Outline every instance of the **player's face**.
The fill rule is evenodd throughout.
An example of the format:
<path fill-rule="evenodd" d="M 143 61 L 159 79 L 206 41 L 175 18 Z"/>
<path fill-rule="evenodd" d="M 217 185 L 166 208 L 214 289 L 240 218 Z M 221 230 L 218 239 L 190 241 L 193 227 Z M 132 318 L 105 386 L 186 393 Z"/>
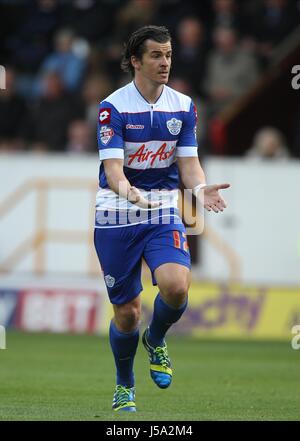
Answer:
<path fill-rule="evenodd" d="M 159 43 L 152 40 L 146 40 L 145 45 L 146 49 L 140 61 L 137 61 L 136 67 L 136 71 L 141 75 L 146 78 L 152 82 L 159 84 L 165 84 L 168 82 L 171 64 L 171 57 L 172 53 L 171 42 L 169 41 L 165 43 Z"/>

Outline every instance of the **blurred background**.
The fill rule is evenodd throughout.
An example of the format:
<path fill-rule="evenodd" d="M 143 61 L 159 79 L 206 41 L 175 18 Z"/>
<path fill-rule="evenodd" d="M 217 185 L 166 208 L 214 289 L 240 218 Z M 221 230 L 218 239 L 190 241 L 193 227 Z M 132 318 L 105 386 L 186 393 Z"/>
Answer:
<path fill-rule="evenodd" d="M 120 70 L 120 61 L 124 42 L 133 30 L 146 24 L 166 25 L 171 32 L 174 54 L 169 86 L 192 97 L 198 110 L 199 158 L 206 172 L 208 182 L 229 182 L 233 186 L 224 194 L 229 206 L 223 214 L 206 214 L 204 234 L 189 236 L 193 264 L 189 311 L 171 332 L 180 334 L 221 338 L 290 339 L 292 326 L 300 323 L 300 76 L 300 2 L 294 0 L 89 0 L 0 0 L 0 63 L 5 69 L 5 87 L 0 92 L 0 325 L 30 331 L 90 333 L 107 332 L 111 312 L 93 244 L 93 222 L 99 163 L 96 140 L 96 128 L 99 102 L 132 79 Z M 149 320 L 156 290 L 151 286 L 148 269 L 144 267 L 144 324 Z"/>

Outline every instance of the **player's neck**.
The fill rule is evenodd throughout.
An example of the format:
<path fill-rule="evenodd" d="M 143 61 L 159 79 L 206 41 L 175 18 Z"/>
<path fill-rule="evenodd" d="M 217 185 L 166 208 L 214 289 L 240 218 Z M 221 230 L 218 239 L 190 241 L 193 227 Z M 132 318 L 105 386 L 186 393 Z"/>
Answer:
<path fill-rule="evenodd" d="M 164 86 L 163 84 L 158 84 L 152 83 L 136 76 L 134 79 L 135 86 L 136 86 L 138 90 L 145 100 L 151 104 L 155 103 L 160 96 L 163 90 Z"/>

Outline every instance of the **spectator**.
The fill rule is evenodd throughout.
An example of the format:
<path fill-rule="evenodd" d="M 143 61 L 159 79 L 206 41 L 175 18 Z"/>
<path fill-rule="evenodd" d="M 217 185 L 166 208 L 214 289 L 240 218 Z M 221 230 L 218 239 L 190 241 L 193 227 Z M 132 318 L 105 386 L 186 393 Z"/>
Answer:
<path fill-rule="evenodd" d="M 179 23 L 177 28 L 176 41 L 174 51 L 174 56 L 172 62 L 172 75 L 183 77 L 190 82 L 193 92 L 201 92 L 199 89 L 199 85 L 201 85 L 204 71 L 204 66 L 207 50 L 204 27 L 201 21 L 194 17 L 185 17 Z"/>
<path fill-rule="evenodd" d="M 150 23 L 170 26 L 174 50 L 170 81 L 178 90 L 193 96 L 201 121 L 207 120 L 245 94 L 256 80 L 258 73 L 257 61 L 268 61 L 277 46 L 300 22 L 300 1 L 288 0 L 187 0 L 75 0 L 71 2 L 67 0 L 0 0 L 1 65 L 14 65 L 17 73 L 11 73 L 13 88 L 0 93 L 0 142 L 11 150 L 24 148 L 26 140 L 34 143 L 35 149 L 59 151 L 66 148 L 67 128 L 71 121 L 83 118 L 94 133 L 96 124 L 98 102 L 110 93 L 108 89 L 117 89 L 131 80 L 129 75 L 121 74 L 119 66 L 124 41 L 131 32 L 144 24 Z M 45 85 L 48 81 L 55 83 L 54 76 L 46 78 L 49 72 L 56 72 L 63 82 L 62 92 L 52 94 Z M 295 139 L 291 139 L 291 155 L 300 157 L 298 125 L 295 127 Z M 202 150 L 208 138 L 203 132 L 203 125 L 199 123 L 197 135 Z M 92 144 L 92 149 L 96 147 L 96 136 Z M 54 108 L 58 115 L 48 113 Z M 62 115 L 59 102 L 66 113 Z M 58 130 L 54 129 L 56 117 Z M 52 127 L 52 131 L 47 127 L 49 123 Z"/>
<path fill-rule="evenodd" d="M 246 153 L 247 158 L 264 159 L 284 159 L 289 158 L 290 154 L 285 141 L 284 137 L 281 132 L 277 129 L 272 127 L 264 127 L 255 134 L 254 139 L 253 145 Z"/>
<path fill-rule="evenodd" d="M 275 48 L 296 26 L 300 24 L 300 15 L 296 3 L 298 2 L 283 0 L 263 0 L 262 4 L 258 7 L 251 20 L 251 32 L 256 44 L 258 54 L 260 55 L 263 62 L 267 63 L 271 57 Z"/>
<path fill-rule="evenodd" d="M 251 52 L 255 52 L 255 43 L 252 38 L 250 29 L 249 20 L 249 13 L 246 6 L 249 6 L 250 2 L 253 8 L 254 1 L 249 2 L 239 2 L 236 0 L 213 0 L 213 5 L 214 17 L 213 22 L 211 28 L 214 29 L 218 27 L 222 27 L 231 28 L 235 29 L 238 33 L 241 39 L 240 44 L 246 49 Z"/>
<path fill-rule="evenodd" d="M 68 137 L 67 144 L 66 148 L 67 152 L 74 153 L 87 153 L 92 151 L 92 134 L 95 138 L 95 134 L 91 132 L 91 128 L 87 122 L 83 120 L 76 120 L 71 122 L 68 128 Z"/>
<path fill-rule="evenodd" d="M 213 26 L 214 28 L 219 27 L 225 27 L 239 29 L 241 22 L 240 24 L 241 19 L 238 13 L 238 6 L 235 0 L 213 0 L 213 7 L 214 15 Z"/>
<path fill-rule="evenodd" d="M 42 73 L 53 71 L 59 73 L 64 83 L 66 90 L 71 92 L 76 90 L 80 86 L 86 67 L 86 60 L 74 53 L 73 49 L 74 39 L 74 33 L 70 30 L 65 29 L 59 31 L 55 36 L 55 51 L 46 58 L 41 68 Z"/>
<path fill-rule="evenodd" d="M 150 23 L 155 24 L 157 17 L 158 8 L 159 4 L 157 0 L 129 0 L 119 11 L 116 16 L 115 28 L 122 42 L 127 36 L 141 26 L 146 25 Z"/>
<path fill-rule="evenodd" d="M 6 90 L 0 90 L 0 145 L 1 149 L 14 150 L 23 148 L 24 144 L 21 140 L 24 118 L 26 108 L 24 100 L 19 96 L 17 94 L 15 90 L 15 71 L 11 68 L 6 68 Z"/>
<path fill-rule="evenodd" d="M 116 14 L 113 27 L 114 31 L 112 35 L 108 33 L 105 40 L 106 64 L 106 72 L 108 72 L 114 84 L 114 88 L 118 84 L 121 78 L 120 65 L 120 61 L 122 54 L 124 41 L 127 39 L 128 35 L 141 26 L 151 23 L 156 24 L 156 15 L 158 11 L 158 0 L 130 0 L 125 2 Z M 103 41 L 101 46 L 103 48 Z"/>
<path fill-rule="evenodd" d="M 62 27 L 68 28 L 72 28 L 77 35 L 91 43 L 98 42 L 107 35 L 111 35 L 113 27 L 113 21 L 116 10 L 123 1 L 124 0 L 71 0 L 73 1 L 63 2 L 63 12 L 61 22 Z"/>
<path fill-rule="evenodd" d="M 240 48 L 235 29 L 219 27 L 214 32 L 214 42 L 215 46 L 208 59 L 206 75 L 204 81 L 204 88 L 210 102 L 210 113 L 214 113 L 220 111 L 226 106 L 248 91 L 258 77 L 258 70 L 255 58 L 249 53 Z"/>
<path fill-rule="evenodd" d="M 25 8 L 20 1 L 23 14 L 22 18 L 13 32 L 10 31 L 4 40 L 4 45 L 11 55 L 9 61 L 17 67 L 21 72 L 34 74 L 51 49 L 51 43 L 52 37 L 58 25 L 60 8 L 57 0 L 37 0 L 29 2 L 25 2 Z"/>
<path fill-rule="evenodd" d="M 66 149 L 67 132 L 67 128 L 72 120 L 84 117 L 84 109 L 76 99 L 65 91 L 63 83 L 58 73 L 54 72 L 49 72 L 44 75 L 43 82 L 44 86 L 43 95 L 33 107 L 31 113 L 28 124 L 28 128 L 27 139 L 33 143 L 33 149 L 38 146 L 38 150 L 62 151 Z"/>
<path fill-rule="evenodd" d="M 191 83 L 184 78 L 178 77 L 173 76 L 169 81 L 168 85 L 178 91 L 186 95 L 191 96 L 196 107 L 197 113 L 197 118 L 199 122 L 197 125 L 197 134 L 196 132 L 198 144 L 200 146 L 199 150 L 199 154 L 203 157 L 204 145 L 206 141 L 207 131 L 207 120 L 206 107 L 204 101 L 198 96 L 193 94 Z"/>

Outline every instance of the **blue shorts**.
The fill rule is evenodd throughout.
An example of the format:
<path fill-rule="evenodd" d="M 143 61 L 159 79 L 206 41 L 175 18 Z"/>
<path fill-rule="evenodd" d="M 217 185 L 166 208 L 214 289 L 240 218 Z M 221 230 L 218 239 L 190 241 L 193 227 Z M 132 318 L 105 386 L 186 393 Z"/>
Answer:
<path fill-rule="evenodd" d="M 140 294 L 143 289 L 141 278 L 142 258 L 144 258 L 151 271 L 153 285 L 157 285 L 154 275 L 154 270 L 164 263 L 177 263 L 185 266 L 191 269 L 191 264 L 190 255 L 187 244 L 184 225 L 180 223 L 175 224 L 161 224 L 157 225 L 149 224 L 140 224 L 123 227 L 109 228 L 95 228 L 94 237 L 94 241 L 97 253 L 103 273 L 108 293 L 111 303 L 116 304 L 123 304 L 127 303 Z"/>

